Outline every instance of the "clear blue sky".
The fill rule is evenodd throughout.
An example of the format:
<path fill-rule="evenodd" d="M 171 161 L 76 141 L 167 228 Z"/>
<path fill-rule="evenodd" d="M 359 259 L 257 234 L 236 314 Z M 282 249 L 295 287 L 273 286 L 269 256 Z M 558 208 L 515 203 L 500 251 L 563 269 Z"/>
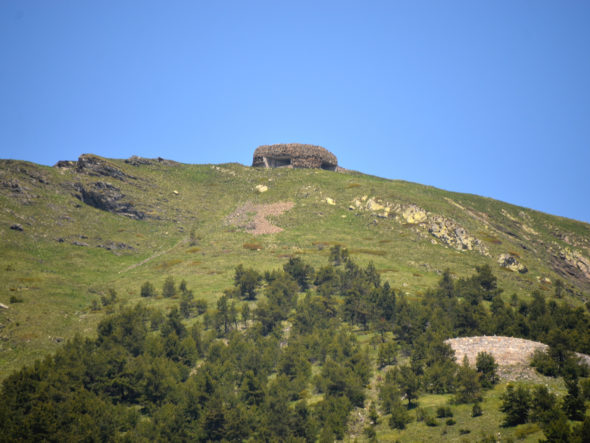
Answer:
<path fill-rule="evenodd" d="M 478 194 L 590 223 L 590 1 L 560 1 L 419 1 L 163 1 L 1 0 L 0 5 L 0 158 L 24 159 L 48 165 L 89 152 L 108 157 L 159 156 L 189 163 L 249 162 L 257 145 L 285 142 L 317 143 L 337 154 L 341 166 L 380 176 L 417 182 L 451 190 Z"/>

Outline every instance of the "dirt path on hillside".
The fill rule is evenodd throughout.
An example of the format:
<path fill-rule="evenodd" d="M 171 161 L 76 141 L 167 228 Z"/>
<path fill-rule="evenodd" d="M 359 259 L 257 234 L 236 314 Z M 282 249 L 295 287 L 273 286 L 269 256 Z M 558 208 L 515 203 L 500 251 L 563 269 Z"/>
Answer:
<path fill-rule="evenodd" d="M 226 223 L 240 228 L 251 234 L 256 235 L 277 233 L 283 231 L 283 229 L 272 224 L 266 218 L 270 216 L 278 216 L 294 207 L 294 202 L 279 202 L 271 204 L 254 204 L 249 202 L 237 208 L 226 220 Z"/>
<path fill-rule="evenodd" d="M 121 273 L 127 272 L 138 267 L 147 263 L 153 259 L 169 252 L 176 248 L 182 244 L 187 242 L 189 238 L 183 238 L 171 247 L 165 250 L 159 251 L 153 254 L 147 258 L 138 263 L 132 265 L 123 270 L 119 271 L 119 275 Z"/>

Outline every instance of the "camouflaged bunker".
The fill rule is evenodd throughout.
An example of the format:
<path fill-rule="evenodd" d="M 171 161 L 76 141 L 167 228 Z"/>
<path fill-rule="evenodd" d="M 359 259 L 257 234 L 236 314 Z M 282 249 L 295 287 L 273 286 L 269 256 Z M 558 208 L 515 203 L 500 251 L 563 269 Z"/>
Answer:
<path fill-rule="evenodd" d="M 337 158 L 325 148 L 319 146 L 303 144 L 292 143 L 286 144 L 264 145 L 257 148 L 254 153 L 252 167 L 276 168 L 280 167 L 297 168 L 314 168 L 335 171 L 338 167 Z"/>

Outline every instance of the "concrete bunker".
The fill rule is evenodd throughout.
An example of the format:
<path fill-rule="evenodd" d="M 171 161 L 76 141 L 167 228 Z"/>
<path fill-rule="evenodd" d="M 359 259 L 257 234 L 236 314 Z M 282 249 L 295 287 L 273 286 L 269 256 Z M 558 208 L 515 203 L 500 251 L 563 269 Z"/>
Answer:
<path fill-rule="evenodd" d="M 326 149 L 320 146 L 304 144 L 293 143 L 287 144 L 264 145 L 257 148 L 254 153 L 252 167 L 279 168 L 283 167 L 290 168 L 314 168 L 335 171 L 338 166 L 336 157 Z"/>

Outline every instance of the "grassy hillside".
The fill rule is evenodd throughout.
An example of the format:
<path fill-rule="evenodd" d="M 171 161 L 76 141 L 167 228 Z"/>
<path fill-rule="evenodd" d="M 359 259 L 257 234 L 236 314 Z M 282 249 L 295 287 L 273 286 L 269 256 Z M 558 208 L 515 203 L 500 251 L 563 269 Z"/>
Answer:
<path fill-rule="evenodd" d="M 0 377 L 59 347 L 63 341 L 77 333 L 92 334 L 98 321 L 110 310 L 99 301 L 113 289 L 122 303 L 139 300 L 140 285 L 149 279 L 159 291 L 167 275 L 186 280 L 197 297 L 204 298 L 212 305 L 232 281 L 234 268 L 241 262 L 260 270 L 277 268 L 288 256 L 301 256 L 314 267 L 325 263 L 329 248 L 337 243 L 344 246 L 361 266 L 372 261 L 384 280 L 413 299 L 434 284 L 447 266 L 456 277 L 471 274 L 475 266 L 491 264 L 507 299 L 514 293 L 525 300 L 535 288 L 552 297 L 558 278 L 564 282 L 563 298 L 571 304 L 585 303 L 590 289 L 590 225 L 549 215 L 478 196 L 453 193 L 417 184 L 380 178 L 353 172 L 338 173 L 320 170 L 288 169 L 263 170 L 237 165 L 189 165 L 166 161 L 131 161 L 104 159 L 89 155 L 79 162 L 61 167 L 47 167 L 19 161 L 0 161 L 0 302 L 7 307 L 0 310 Z M 279 202 L 293 202 L 293 208 L 269 220 L 284 231 L 280 233 L 255 235 L 248 231 L 255 225 L 255 209 L 238 216 L 235 212 L 250 202 L 253 209 Z M 500 255 L 511 256 L 512 270 L 497 263 Z M 175 301 L 159 298 L 149 302 L 164 308 Z M 256 191 L 257 184 L 267 186 L 267 192 Z"/>

